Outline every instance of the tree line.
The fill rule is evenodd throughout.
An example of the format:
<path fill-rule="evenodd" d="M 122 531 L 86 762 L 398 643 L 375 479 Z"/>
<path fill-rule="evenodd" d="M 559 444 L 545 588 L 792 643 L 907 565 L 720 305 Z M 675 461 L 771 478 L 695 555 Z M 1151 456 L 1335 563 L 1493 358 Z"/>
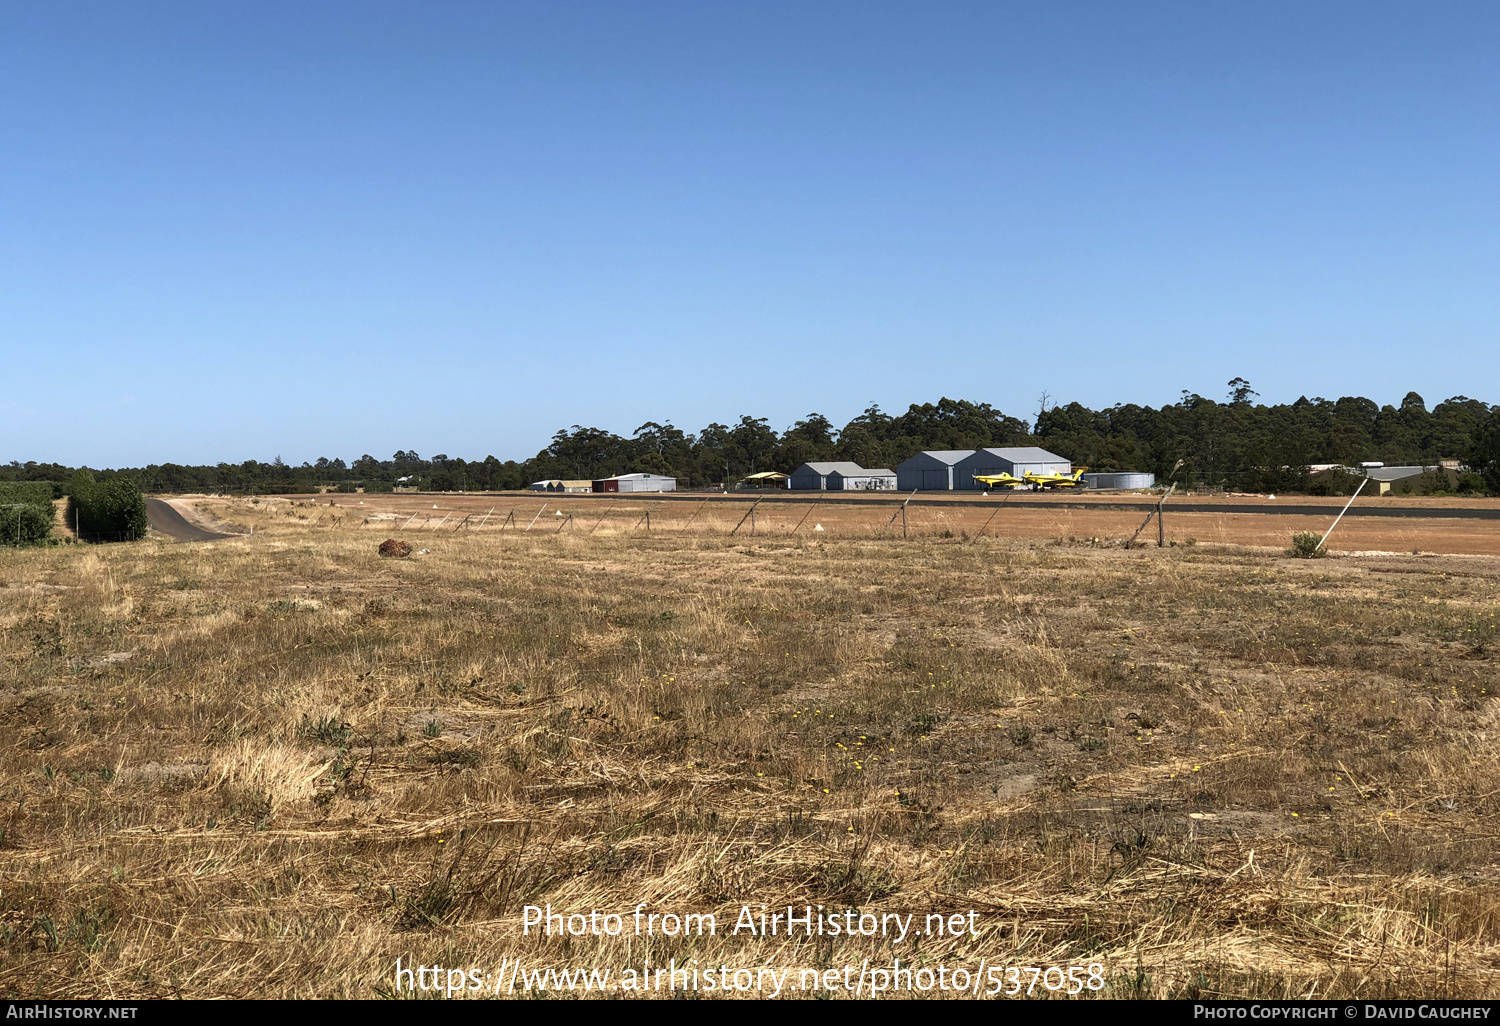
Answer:
<path fill-rule="evenodd" d="M 986 403 L 944 398 L 892 415 L 873 405 L 841 427 L 815 412 L 778 433 L 765 417 L 742 416 L 733 424 L 713 423 L 693 434 L 668 423 L 646 422 L 628 436 L 580 424 L 556 432 L 548 446 L 525 461 L 474 460 L 402 450 L 383 460 L 367 454 L 351 461 L 325 457 L 293 467 L 280 459 L 199 466 L 164 464 L 94 472 L 100 481 L 123 475 L 145 492 L 291 493 L 326 487 L 384 492 L 401 483 L 436 491 L 514 490 L 543 479 L 594 479 L 619 473 L 644 472 L 674 476 L 684 488 L 732 485 L 750 473 L 772 470 L 787 473 L 803 462 L 847 460 L 868 468 L 892 468 L 921 450 L 1037 445 L 1092 469 L 1150 471 L 1163 479 L 1177 467 L 1178 480 L 1248 491 L 1318 490 L 1308 466 L 1365 462 L 1434 465 L 1443 460 L 1460 460 L 1476 472 L 1464 478 L 1465 490 L 1500 492 L 1500 407 L 1459 395 L 1429 407 L 1414 391 L 1393 407 L 1361 397 L 1299 399 L 1291 404 L 1265 405 L 1244 379 L 1235 378 L 1221 401 L 1184 391 L 1177 403 L 1156 407 L 1123 404 L 1096 410 L 1077 403 L 1050 405 L 1045 396 L 1034 422 L 1007 414 Z M 13 462 L 0 468 L 0 480 L 69 481 L 78 469 L 55 464 Z"/>

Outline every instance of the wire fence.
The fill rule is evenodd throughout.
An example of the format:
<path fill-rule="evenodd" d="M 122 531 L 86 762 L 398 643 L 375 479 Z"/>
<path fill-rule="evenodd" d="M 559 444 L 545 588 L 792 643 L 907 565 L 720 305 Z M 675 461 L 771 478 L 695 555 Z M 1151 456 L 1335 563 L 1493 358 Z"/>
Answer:
<path fill-rule="evenodd" d="M 360 505 L 361 501 L 299 501 L 274 508 L 279 517 L 289 512 L 314 531 L 357 530 L 403 538 L 422 548 L 424 538 L 501 537 L 722 539 L 736 544 L 759 541 L 950 539 L 971 545 L 983 539 L 1013 538 L 1104 547 L 1124 546 L 1161 497 L 1039 497 L 1009 494 L 956 497 L 944 492 L 877 499 L 833 494 L 800 496 L 746 493 L 726 495 L 498 496 L 418 494 Z M 1241 504 L 1200 509 L 1174 499 L 1166 503 L 1163 517 L 1136 546 L 1218 544 L 1284 547 L 1298 530 L 1325 531 L 1338 510 L 1307 505 L 1270 507 Z M 1349 550 L 1457 552 L 1500 555 L 1500 538 L 1484 520 L 1341 523 Z"/>
<path fill-rule="evenodd" d="M 742 493 L 731 498 L 706 498 L 695 501 L 628 498 L 605 505 L 596 500 L 572 500 L 560 495 L 554 501 L 520 502 L 476 509 L 441 502 L 422 509 L 384 510 L 365 515 L 358 524 L 363 528 L 397 534 L 574 535 L 601 537 L 622 535 L 692 535 L 733 537 L 738 539 L 807 538 L 894 538 L 928 536 L 975 538 L 1004 526 L 999 515 L 1006 498 L 997 496 L 993 504 L 963 506 L 907 500 L 865 504 L 847 504 L 824 500 L 765 502 L 763 496 Z"/>

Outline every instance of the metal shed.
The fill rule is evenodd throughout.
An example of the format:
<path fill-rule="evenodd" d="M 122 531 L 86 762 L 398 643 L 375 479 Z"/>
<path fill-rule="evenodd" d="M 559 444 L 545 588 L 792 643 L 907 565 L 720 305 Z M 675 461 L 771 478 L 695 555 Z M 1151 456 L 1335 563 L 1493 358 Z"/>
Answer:
<path fill-rule="evenodd" d="M 847 473 L 841 470 L 830 471 L 827 475 L 827 489 L 832 490 L 859 491 L 895 491 L 897 483 L 897 476 L 894 472 L 884 468 L 865 469 L 856 467 L 855 471 Z"/>
<path fill-rule="evenodd" d="M 842 478 L 866 473 L 858 464 L 846 461 L 807 462 L 795 469 L 790 476 L 789 487 L 793 489 L 806 490 L 843 490 Z M 839 475 L 837 484 L 830 475 Z"/>
<path fill-rule="evenodd" d="M 957 476 L 955 466 L 976 451 L 971 449 L 961 450 L 942 450 L 921 452 L 898 465 L 896 471 L 898 488 L 903 491 L 915 489 L 932 490 L 954 490 Z"/>
<path fill-rule="evenodd" d="M 1438 467 L 1412 466 L 1383 466 L 1379 467 L 1368 467 L 1365 472 L 1367 477 L 1376 483 L 1378 495 L 1388 495 L 1392 490 L 1393 484 L 1420 476 L 1425 473 L 1442 469 Z"/>
<path fill-rule="evenodd" d="M 954 489 L 983 490 L 986 486 L 974 480 L 974 475 L 984 475 L 1006 473 L 1021 479 L 1026 473 L 1071 475 L 1074 470 L 1069 460 L 1041 448 L 1031 447 L 982 448 L 974 451 L 954 467 Z"/>
<path fill-rule="evenodd" d="M 593 481 L 592 488 L 593 492 L 667 492 L 676 490 L 676 478 L 646 473 L 631 473 Z"/>
<path fill-rule="evenodd" d="M 1120 490 L 1149 489 L 1155 487 L 1155 477 L 1154 473 L 1138 472 L 1095 472 L 1082 474 L 1083 486 L 1088 489 L 1103 489 Z"/>

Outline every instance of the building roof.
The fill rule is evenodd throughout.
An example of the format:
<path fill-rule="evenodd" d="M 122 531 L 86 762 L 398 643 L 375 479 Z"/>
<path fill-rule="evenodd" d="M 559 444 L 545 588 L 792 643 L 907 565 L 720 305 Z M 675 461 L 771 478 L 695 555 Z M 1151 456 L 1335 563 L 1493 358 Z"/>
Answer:
<path fill-rule="evenodd" d="M 1065 458 L 1038 447 L 1029 446 L 1027 447 L 1005 447 L 1001 448 L 989 447 L 974 451 L 991 454 L 1013 463 L 1071 462 Z"/>
<path fill-rule="evenodd" d="M 667 480 L 675 480 L 675 477 L 667 475 L 657 475 L 649 473 L 636 472 L 597 479 L 600 480 L 652 479 Z"/>
<path fill-rule="evenodd" d="M 832 462 L 809 462 L 802 465 L 817 474 L 824 475 L 837 472 L 846 475 L 865 473 L 864 469 L 855 463 L 847 461 L 834 461 Z"/>
<path fill-rule="evenodd" d="M 1420 466 L 1407 466 L 1401 467 L 1390 466 L 1378 468 L 1369 468 L 1366 473 L 1369 478 L 1378 482 L 1389 482 L 1417 476 L 1426 472 L 1428 468 Z"/>
<path fill-rule="evenodd" d="M 938 450 L 922 451 L 916 455 L 931 457 L 940 462 L 951 465 L 957 463 L 973 454 L 977 450 L 969 449 L 963 450 Z"/>
<path fill-rule="evenodd" d="M 788 475 L 773 471 L 753 473 L 745 476 L 744 480 L 781 480 L 786 479 Z"/>

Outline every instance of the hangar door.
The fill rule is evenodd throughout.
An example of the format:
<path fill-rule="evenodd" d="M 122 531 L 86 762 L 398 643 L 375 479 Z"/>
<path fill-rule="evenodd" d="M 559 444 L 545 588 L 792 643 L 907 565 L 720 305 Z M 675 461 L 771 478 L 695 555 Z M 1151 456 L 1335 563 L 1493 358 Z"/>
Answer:
<path fill-rule="evenodd" d="M 926 469 L 922 470 L 922 489 L 927 490 L 947 490 L 949 486 L 948 477 L 948 470 L 945 468 L 936 470 Z"/>

